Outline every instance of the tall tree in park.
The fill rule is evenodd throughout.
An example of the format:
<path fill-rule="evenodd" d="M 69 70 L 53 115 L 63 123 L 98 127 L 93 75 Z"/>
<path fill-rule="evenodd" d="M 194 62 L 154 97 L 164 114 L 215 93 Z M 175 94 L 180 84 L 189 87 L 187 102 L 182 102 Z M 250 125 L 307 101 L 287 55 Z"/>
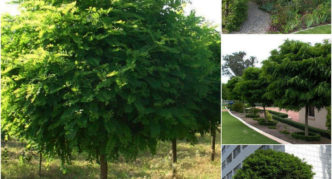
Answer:
<path fill-rule="evenodd" d="M 307 136 L 309 132 L 308 129 L 308 108 L 311 106 L 320 109 L 324 107 L 330 106 L 331 92 L 331 44 L 327 40 L 322 43 L 318 43 L 313 45 L 299 41 L 287 40 L 280 46 L 280 49 L 272 51 L 268 60 L 264 61 L 263 70 L 270 82 L 267 94 L 270 99 L 274 100 L 275 105 L 281 108 L 296 110 L 300 110 L 301 108 L 305 108 L 305 135 Z"/>
<path fill-rule="evenodd" d="M 314 174 L 312 171 L 312 166 L 303 161 L 299 158 L 291 154 L 276 151 L 272 150 L 258 150 L 243 161 L 241 169 L 237 170 L 234 176 L 234 179 L 253 178 L 260 178 L 264 179 L 277 178 L 304 178 L 309 179 L 313 178 Z"/>
<path fill-rule="evenodd" d="M 222 72 L 223 75 L 232 76 L 242 76 L 244 69 L 248 68 L 249 67 L 254 67 L 254 66 L 257 62 L 257 58 L 252 56 L 247 59 L 245 59 L 246 53 L 241 51 L 240 52 L 236 52 L 230 55 L 227 55 L 223 57 Z"/>
<path fill-rule="evenodd" d="M 245 69 L 241 79 L 239 83 L 238 82 L 236 86 L 236 90 L 243 95 L 245 99 L 251 106 L 255 106 L 255 103 L 261 103 L 263 107 L 264 115 L 265 120 L 266 118 L 266 112 L 265 107 L 273 104 L 273 101 L 267 98 L 265 94 L 266 92 L 266 88 L 267 88 L 269 84 L 267 80 L 262 73 L 262 69 L 254 67 L 250 67 L 246 69 Z"/>
<path fill-rule="evenodd" d="M 124 0 L 80 1 L 68 0 L 64 1 L 50 0 L 38 1 L 26 0 L 20 4 L 25 8 L 18 17 L 3 16 L 1 40 L 2 46 L 2 125 L 18 136 L 23 137 L 36 143 L 48 154 L 57 154 L 64 161 L 70 161 L 72 151 L 87 152 L 91 159 L 96 159 L 100 164 L 101 178 L 107 178 L 107 161 L 115 159 L 120 155 L 129 158 L 134 158 L 139 151 L 148 150 L 154 152 L 158 140 L 171 140 L 182 139 L 195 140 L 195 132 L 200 129 L 198 125 L 202 123 L 200 107 L 202 101 L 209 93 L 210 82 L 206 80 L 213 72 L 215 65 L 211 60 L 212 52 L 206 39 L 199 36 L 206 34 L 207 28 L 201 27 L 202 20 L 193 13 L 187 16 L 182 15 L 182 0 L 153 1 L 147 0 L 134 1 Z"/>

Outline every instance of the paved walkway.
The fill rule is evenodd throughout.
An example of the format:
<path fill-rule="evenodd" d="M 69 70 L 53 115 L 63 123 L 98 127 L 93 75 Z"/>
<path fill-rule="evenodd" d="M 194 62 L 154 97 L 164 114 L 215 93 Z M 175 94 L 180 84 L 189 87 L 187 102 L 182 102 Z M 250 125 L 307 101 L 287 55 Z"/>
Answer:
<path fill-rule="evenodd" d="M 238 34 L 260 34 L 267 33 L 269 29 L 271 20 L 269 14 L 259 9 L 257 4 L 251 1 L 249 1 L 248 4 L 248 18 L 242 25 L 240 29 L 240 31 L 234 32 L 231 33 Z"/>
<path fill-rule="evenodd" d="M 299 117 L 299 112 L 295 111 L 288 110 L 288 111 L 284 109 L 280 109 L 277 107 L 266 107 L 266 110 L 270 110 L 274 111 L 288 114 L 288 117 L 292 119 L 291 120 L 298 122 L 300 122 Z M 263 109 L 263 107 L 256 107 L 259 109 Z"/>

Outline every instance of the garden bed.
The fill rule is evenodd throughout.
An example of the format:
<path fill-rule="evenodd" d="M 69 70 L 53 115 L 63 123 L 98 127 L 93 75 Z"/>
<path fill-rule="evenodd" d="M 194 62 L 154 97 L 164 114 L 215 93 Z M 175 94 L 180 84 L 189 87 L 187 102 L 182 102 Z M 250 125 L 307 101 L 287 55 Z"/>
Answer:
<path fill-rule="evenodd" d="M 279 122 L 276 125 L 276 129 L 272 129 L 268 127 L 270 126 L 259 125 L 257 121 L 252 119 L 253 118 L 248 118 L 242 113 L 240 113 L 232 111 L 233 114 L 239 117 L 249 124 L 261 130 L 278 138 L 286 141 L 290 143 L 297 144 L 330 144 L 331 142 L 331 140 L 325 137 L 321 137 L 320 141 L 307 141 L 299 139 L 296 139 L 291 136 L 291 133 L 298 132 L 302 132 L 304 131 L 294 127 L 293 127 L 283 123 Z M 284 131 L 288 131 L 289 133 L 290 134 L 286 134 L 284 133 L 288 133 Z M 263 117 L 263 113 L 261 113 L 260 116 Z"/>

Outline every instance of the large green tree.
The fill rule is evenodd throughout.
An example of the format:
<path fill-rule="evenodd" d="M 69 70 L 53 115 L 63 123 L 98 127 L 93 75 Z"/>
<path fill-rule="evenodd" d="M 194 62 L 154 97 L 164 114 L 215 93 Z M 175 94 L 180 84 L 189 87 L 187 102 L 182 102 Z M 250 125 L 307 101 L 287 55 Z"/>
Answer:
<path fill-rule="evenodd" d="M 327 40 L 322 43 L 318 43 L 314 45 L 300 41 L 286 40 L 280 47 L 280 49 L 271 51 L 271 55 L 267 60 L 263 62 L 264 75 L 266 75 L 270 82 L 270 84 L 267 90 L 267 97 L 272 100 L 273 100 L 275 105 L 281 108 L 296 110 L 300 110 L 301 108 L 305 108 L 305 135 L 308 136 L 308 108 L 312 106 L 320 109 L 324 107 L 330 106 L 331 100 L 331 44 Z"/>
<path fill-rule="evenodd" d="M 267 98 L 265 94 L 266 92 L 266 88 L 267 88 L 269 84 L 267 80 L 263 74 L 262 73 L 262 69 L 254 67 L 250 67 L 246 69 L 245 69 L 241 79 L 236 85 L 235 90 L 237 90 L 245 99 L 251 106 L 255 106 L 256 103 L 260 103 L 263 107 L 264 115 L 265 120 L 266 118 L 266 112 L 265 107 L 273 104 L 273 101 Z"/>
<path fill-rule="evenodd" d="M 303 161 L 299 158 L 291 154 L 286 153 L 282 152 L 278 152 L 273 150 L 257 150 L 243 161 L 242 168 L 238 170 L 234 176 L 234 179 L 253 178 L 270 179 L 289 178 L 308 179 L 312 179 L 314 175 L 312 171 L 312 166 Z"/>
<path fill-rule="evenodd" d="M 234 77 L 229 80 L 228 81 L 226 85 L 226 87 L 228 91 L 228 98 L 231 100 L 241 100 L 241 94 L 237 93 L 239 92 L 235 90 L 236 85 L 240 80 L 241 82 L 241 77 L 235 76 L 237 77 Z"/>
<path fill-rule="evenodd" d="M 212 60 L 213 52 L 210 47 L 208 38 L 201 38 L 212 30 L 202 26 L 202 20 L 193 13 L 184 17 L 181 0 L 165 0 L 161 1 L 141 0 L 133 2 L 129 0 L 75 1 L 71 0 L 63 1 L 50 0 L 38 1 L 27 0 L 19 3 L 25 9 L 16 17 L 4 16 L 2 20 L 2 113 L 2 126 L 13 134 L 34 141 L 48 154 L 57 154 L 64 161 L 69 161 L 73 150 L 88 153 L 91 159 L 96 159 L 100 162 L 101 178 L 107 178 L 107 161 L 115 159 L 120 155 L 133 159 L 138 152 L 149 149 L 154 152 L 158 140 L 170 140 L 176 143 L 176 139 L 196 140 L 195 132 L 208 130 L 199 126 L 210 122 L 200 118 L 202 101 L 210 92 L 211 81 L 205 80 L 214 72 L 215 64 Z"/>

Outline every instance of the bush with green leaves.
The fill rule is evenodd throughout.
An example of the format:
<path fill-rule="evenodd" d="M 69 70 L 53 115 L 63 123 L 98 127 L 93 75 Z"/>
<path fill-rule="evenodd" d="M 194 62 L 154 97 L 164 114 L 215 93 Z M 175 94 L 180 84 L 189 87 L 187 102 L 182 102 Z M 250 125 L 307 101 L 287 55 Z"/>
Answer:
<path fill-rule="evenodd" d="M 293 132 L 291 135 L 293 138 L 298 139 L 309 141 L 320 141 L 320 135 L 316 133 L 309 132 L 309 135 L 305 135 L 305 133 L 303 132 Z"/>
<path fill-rule="evenodd" d="M 234 179 L 252 178 L 269 179 L 290 178 L 294 178 L 313 179 L 314 173 L 312 170 L 312 166 L 303 161 L 299 158 L 291 154 L 286 153 L 272 150 L 268 150 L 258 150 L 256 151 L 245 159 L 242 164 L 242 168 L 238 170 L 234 176 Z"/>
<path fill-rule="evenodd" d="M 247 13 L 248 7 L 248 0 L 223 0 L 222 3 L 222 23 L 223 31 L 226 32 L 230 32 L 238 30 L 242 24 L 247 18 L 248 11 Z"/>
<path fill-rule="evenodd" d="M 237 112 L 242 113 L 244 108 L 244 104 L 241 102 L 240 101 L 236 101 L 233 105 L 232 103 L 231 109 L 232 111 L 236 111 Z"/>
<path fill-rule="evenodd" d="M 307 28 L 313 26 L 327 23 L 331 23 L 331 0 L 295 0 L 291 1 L 287 0 L 256 0 L 261 9 L 271 13 L 271 29 L 270 27 L 271 32 L 289 33 L 293 31 L 298 30 L 302 28 Z"/>
<path fill-rule="evenodd" d="M 196 16 L 193 12 L 185 16 L 182 9 L 182 0 L 164 0 L 160 1 L 142 0 L 138 1 L 124 0 L 111 1 L 107 0 L 93 1 L 26 0 L 19 3 L 24 9 L 19 16 L 2 16 L 1 28 L 2 60 L 2 127 L 13 135 L 33 141 L 48 154 L 57 155 L 64 161 L 70 161 L 72 151 L 86 152 L 90 159 L 96 159 L 101 165 L 101 178 L 107 178 L 107 161 L 117 159 L 120 155 L 128 159 L 134 159 L 138 152 L 148 150 L 155 153 L 157 140 L 185 139 L 189 141 L 196 141 L 195 133 L 210 130 L 211 121 L 203 117 L 201 106 L 207 104 L 201 100 L 218 91 L 217 86 L 213 93 L 210 88 L 218 79 L 220 73 L 216 72 L 216 56 L 214 48 L 220 51 L 220 47 L 211 44 L 216 43 L 211 36 L 218 36 L 213 28 L 204 25 L 202 18 Z M 219 107 L 215 106 L 215 111 L 219 112 Z"/>

